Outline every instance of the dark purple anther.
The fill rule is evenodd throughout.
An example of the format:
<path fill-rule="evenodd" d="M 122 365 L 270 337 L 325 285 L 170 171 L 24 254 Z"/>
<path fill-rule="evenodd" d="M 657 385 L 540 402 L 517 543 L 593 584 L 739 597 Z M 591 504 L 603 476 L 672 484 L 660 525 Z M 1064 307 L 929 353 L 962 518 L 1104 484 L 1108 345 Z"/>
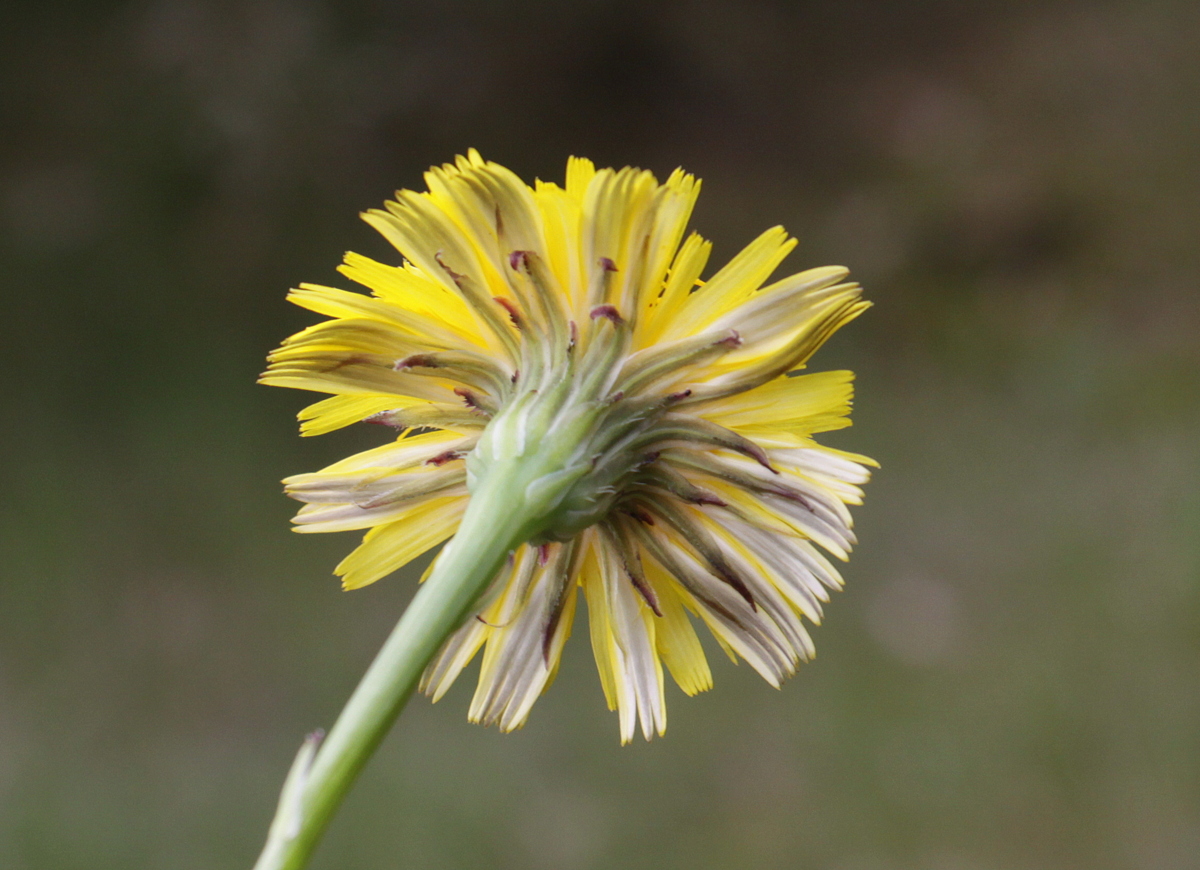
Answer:
<path fill-rule="evenodd" d="M 436 368 L 440 365 L 432 355 L 424 354 L 415 354 L 395 362 L 392 368 L 396 371 L 400 371 L 404 369 L 417 367 L 432 368 Z"/>
<path fill-rule="evenodd" d="M 654 519 L 647 511 L 635 506 L 631 506 L 624 509 L 625 513 L 644 525 L 651 526 L 655 525 Z"/>
<path fill-rule="evenodd" d="M 508 314 L 511 321 L 516 328 L 521 328 L 521 317 L 516 305 L 512 301 L 500 296 L 495 296 L 494 301 L 504 308 Z"/>
<path fill-rule="evenodd" d="M 593 308 L 590 315 L 593 320 L 599 317 L 605 317 L 616 325 L 622 325 L 624 321 L 615 306 L 606 304 Z"/>
<path fill-rule="evenodd" d="M 427 460 L 425 464 L 439 467 L 449 462 L 463 458 L 466 452 L 454 450 L 447 450 Z"/>
<path fill-rule="evenodd" d="M 385 425 L 394 428 L 406 428 L 397 419 L 397 410 L 384 410 L 368 416 L 364 418 L 363 422 L 376 425 Z"/>
<path fill-rule="evenodd" d="M 461 285 L 462 281 L 466 276 L 455 271 L 445 262 L 442 251 L 435 252 L 435 259 L 442 268 L 452 279 L 457 285 Z"/>
<path fill-rule="evenodd" d="M 460 396 L 468 407 L 475 410 L 482 410 L 481 406 L 478 399 L 472 391 L 462 387 L 456 387 L 453 391 L 456 395 Z"/>
<path fill-rule="evenodd" d="M 687 499 L 690 503 L 698 505 L 710 505 L 720 507 L 728 507 L 727 502 L 712 494 L 699 489 Z"/>

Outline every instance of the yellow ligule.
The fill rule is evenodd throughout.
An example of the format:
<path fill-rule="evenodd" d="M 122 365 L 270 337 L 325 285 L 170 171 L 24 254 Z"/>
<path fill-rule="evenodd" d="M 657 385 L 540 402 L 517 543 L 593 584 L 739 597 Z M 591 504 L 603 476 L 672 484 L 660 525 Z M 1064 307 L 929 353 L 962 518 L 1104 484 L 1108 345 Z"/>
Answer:
<path fill-rule="evenodd" d="M 594 163 L 590 159 L 577 157 L 569 157 L 567 165 L 565 184 L 567 193 L 574 198 L 577 202 L 582 203 L 587 190 L 596 174 Z"/>
<path fill-rule="evenodd" d="M 581 567 L 580 583 L 583 587 L 587 605 L 591 643 L 604 696 L 609 710 L 617 710 L 618 696 L 615 641 L 597 555 L 594 545 L 588 546 Z"/>
<path fill-rule="evenodd" d="M 849 371 L 829 371 L 788 377 L 780 377 L 752 390 L 707 403 L 703 408 L 703 417 L 723 426 L 743 432 L 747 430 L 779 432 L 794 438 L 802 438 L 816 432 L 829 431 L 849 425 L 849 415 L 853 393 L 853 373 Z"/>
<path fill-rule="evenodd" d="M 644 564 L 646 575 L 656 594 L 662 617 L 657 624 L 656 644 L 659 654 L 676 682 L 685 694 L 691 696 L 710 689 L 712 685 L 712 676 L 702 647 L 675 586 L 673 578 L 652 560 L 646 560 Z"/>
<path fill-rule="evenodd" d="M 678 309 L 664 333 L 664 338 L 671 340 L 693 334 L 741 304 L 763 284 L 796 244 L 783 228 L 777 226 L 764 232 L 741 251 L 725 266 L 709 279 L 701 290 L 689 296 Z"/>
<path fill-rule="evenodd" d="M 335 574 L 342 578 L 343 589 L 356 589 L 373 583 L 450 537 L 454 532 L 466 506 L 467 498 L 459 496 L 418 500 L 401 515 L 388 524 L 371 529 L 364 537 L 362 543 L 335 567 Z"/>
<path fill-rule="evenodd" d="M 645 303 L 648 312 L 638 323 L 637 348 L 647 347 L 658 343 L 666 327 L 699 282 L 699 278 L 711 253 L 712 244 L 694 232 L 689 235 L 675 256 L 664 283 L 660 297 L 649 293 Z"/>
<path fill-rule="evenodd" d="M 314 436 L 327 433 L 360 421 L 371 415 L 382 411 L 411 406 L 420 403 L 415 399 L 406 399 L 393 395 L 347 395 L 331 397 L 308 406 L 296 415 L 301 422 L 300 431 L 302 436 Z"/>
<path fill-rule="evenodd" d="M 353 252 L 347 252 L 343 265 L 337 269 L 340 273 L 371 290 L 381 299 L 406 310 L 417 312 L 438 322 L 446 328 L 453 330 L 475 344 L 486 345 L 468 308 L 461 299 L 413 268 L 394 267 Z"/>

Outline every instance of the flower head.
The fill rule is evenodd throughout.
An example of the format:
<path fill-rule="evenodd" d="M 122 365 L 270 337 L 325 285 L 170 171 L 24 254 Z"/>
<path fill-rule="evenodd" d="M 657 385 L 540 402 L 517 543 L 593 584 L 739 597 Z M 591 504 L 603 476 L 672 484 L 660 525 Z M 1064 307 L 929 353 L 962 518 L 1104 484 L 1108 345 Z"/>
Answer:
<path fill-rule="evenodd" d="M 854 540 L 846 504 L 858 504 L 870 459 L 818 445 L 812 435 L 849 425 L 852 373 L 795 374 L 830 334 L 868 307 L 842 267 L 811 269 L 762 286 L 796 243 L 779 227 L 766 231 L 707 280 L 701 280 L 711 245 L 694 233 L 683 238 L 700 182 L 677 169 L 664 184 L 640 169 L 596 170 L 588 160 L 569 160 L 565 186 L 538 181 L 532 189 L 511 172 L 472 153 L 426 174 L 429 192 L 398 191 L 396 200 L 363 215 L 405 258 L 397 267 L 349 253 L 340 271 L 373 295 L 303 284 L 288 298 L 330 319 L 294 335 L 272 354 L 262 382 L 334 394 L 300 412 L 303 434 L 317 435 L 363 420 L 396 428 L 396 441 L 285 481 L 287 494 L 306 503 L 294 520 L 302 533 L 369 529 L 362 543 L 336 569 L 347 589 L 370 584 L 455 534 L 471 500 L 487 498 L 487 510 L 513 516 L 512 552 L 469 619 L 452 635 L 427 669 L 421 687 L 438 700 L 481 648 L 484 656 L 469 718 L 509 731 L 523 724 L 533 703 L 554 677 L 582 589 L 599 674 L 610 709 L 617 709 L 623 741 L 665 730 L 663 664 L 687 695 L 708 689 L 713 681 L 693 623 L 704 622 L 730 657 L 742 657 L 775 687 L 814 652 L 802 619 L 817 623 L 839 574 L 817 547 L 844 561 Z"/>

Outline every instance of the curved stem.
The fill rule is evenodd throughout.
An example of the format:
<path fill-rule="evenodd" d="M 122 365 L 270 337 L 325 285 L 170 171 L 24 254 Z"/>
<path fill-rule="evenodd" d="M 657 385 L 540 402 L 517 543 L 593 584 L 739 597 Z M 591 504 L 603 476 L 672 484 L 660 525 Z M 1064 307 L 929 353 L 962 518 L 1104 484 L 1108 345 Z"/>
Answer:
<path fill-rule="evenodd" d="M 460 626 L 512 550 L 527 539 L 536 518 L 518 495 L 524 488 L 523 469 L 515 466 L 506 473 L 490 474 L 473 493 L 457 533 L 444 550 L 428 580 L 422 585 L 364 676 L 323 743 L 314 734 L 305 741 L 288 776 L 266 844 L 254 870 L 298 870 L 303 867 L 359 772 L 392 726 L 427 665 L 449 635 Z"/>

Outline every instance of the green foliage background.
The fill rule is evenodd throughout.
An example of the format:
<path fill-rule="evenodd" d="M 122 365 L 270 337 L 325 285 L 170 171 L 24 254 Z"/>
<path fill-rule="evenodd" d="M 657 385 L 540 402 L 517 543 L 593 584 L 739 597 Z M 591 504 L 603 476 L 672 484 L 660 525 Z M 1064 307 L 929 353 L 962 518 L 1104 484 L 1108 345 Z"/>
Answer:
<path fill-rule="evenodd" d="M 466 724 L 467 680 L 438 706 L 415 700 L 337 819 L 314 868 L 812 868 L 816 870 L 1177 870 L 1200 867 L 1200 295 L 1199 6 L 1184 2 L 617 2 L 386 2 L 382 0 L 156 0 L 80 3 L 9 0 L 0 7 L 0 354 L 6 379 L 0 442 L 0 866 L 14 870 L 248 868 L 261 843 L 282 776 L 304 732 L 329 723 L 412 592 L 414 572 L 344 595 L 329 573 L 353 536 L 293 537 L 278 480 L 379 441 L 376 429 L 299 440 L 292 417 L 307 397 L 253 385 L 266 351 L 311 319 L 282 300 L 298 281 L 333 282 L 343 249 L 394 257 L 354 215 L 471 145 L 528 177 L 560 178 L 568 153 L 667 172 L 680 163 L 706 180 L 695 223 L 725 259 L 763 228 L 781 222 L 802 239 L 790 266 L 848 263 L 878 306 L 829 345 L 816 364 L 859 371 L 856 426 L 828 440 L 883 461 L 858 517 L 862 544 L 816 638 L 821 656 L 780 692 L 715 655 L 716 690 L 691 701 L 672 689 L 667 738 L 620 749 L 580 625 L 558 680 L 522 732 L 507 737 Z"/>

